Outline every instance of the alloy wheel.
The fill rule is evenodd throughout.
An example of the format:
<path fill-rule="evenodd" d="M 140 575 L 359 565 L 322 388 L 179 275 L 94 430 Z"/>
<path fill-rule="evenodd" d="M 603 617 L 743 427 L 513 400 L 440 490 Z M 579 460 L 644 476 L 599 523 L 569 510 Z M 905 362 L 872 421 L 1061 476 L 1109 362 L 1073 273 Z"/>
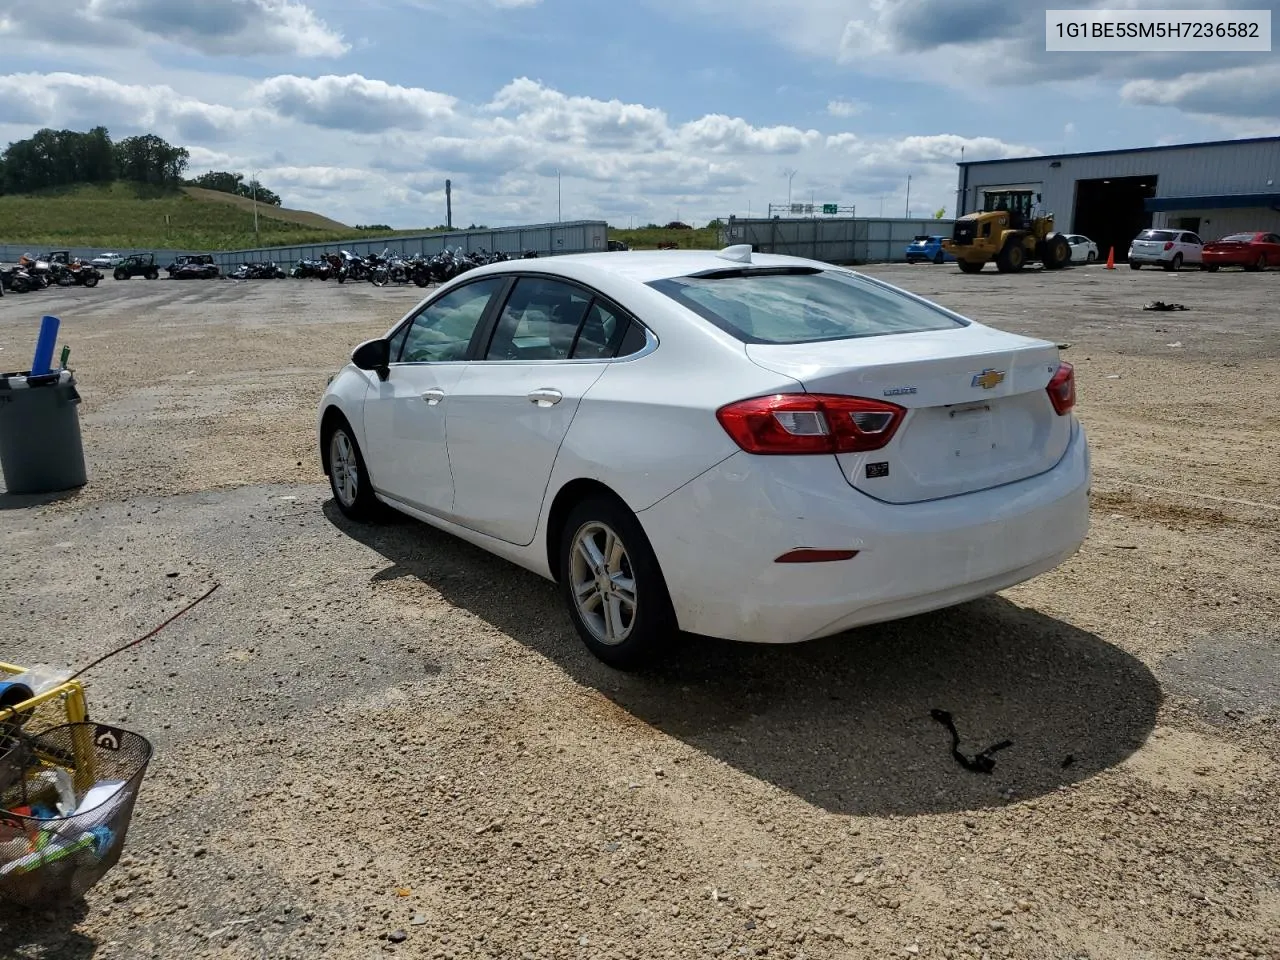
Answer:
<path fill-rule="evenodd" d="M 574 536 L 571 547 L 570 574 L 573 596 L 579 616 L 595 638 L 604 645 L 615 646 L 627 640 L 635 624 L 638 602 L 635 576 L 625 545 L 615 531 L 602 521 L 592 521 L 582 526 Z"/>

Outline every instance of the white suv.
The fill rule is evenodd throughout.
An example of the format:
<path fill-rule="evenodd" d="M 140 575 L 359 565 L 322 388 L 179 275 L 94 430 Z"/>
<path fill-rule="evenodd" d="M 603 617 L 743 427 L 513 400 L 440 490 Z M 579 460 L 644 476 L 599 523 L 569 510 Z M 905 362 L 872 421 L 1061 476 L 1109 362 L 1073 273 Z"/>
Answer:
<path fill-rule="evenodd" d="M 1185 264 L 1201 264 L 1203 241 L 1193 232 L 1173 229 L 1145 229 L 1132 241 L 1128 253 L 1128 261 L 1131 269 L 1137 270 L 1144 264 L 1162 265 L 1166 270 L 1178 270 Z"/>

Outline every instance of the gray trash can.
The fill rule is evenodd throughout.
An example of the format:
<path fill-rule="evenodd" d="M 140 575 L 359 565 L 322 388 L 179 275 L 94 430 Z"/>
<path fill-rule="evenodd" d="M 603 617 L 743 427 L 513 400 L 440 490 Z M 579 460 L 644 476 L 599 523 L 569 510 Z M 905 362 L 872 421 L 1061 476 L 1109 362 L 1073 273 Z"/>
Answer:
<path fill-rule="evenodd" d="M 32 378 L 26 373 L 0 374 L 0 463 L 7 492 L 11 494 L 34 494 L 55 492 L 84 486 L 87 479 L 77 407 L 81 400 L 71 371 L 63 370 Z"/>

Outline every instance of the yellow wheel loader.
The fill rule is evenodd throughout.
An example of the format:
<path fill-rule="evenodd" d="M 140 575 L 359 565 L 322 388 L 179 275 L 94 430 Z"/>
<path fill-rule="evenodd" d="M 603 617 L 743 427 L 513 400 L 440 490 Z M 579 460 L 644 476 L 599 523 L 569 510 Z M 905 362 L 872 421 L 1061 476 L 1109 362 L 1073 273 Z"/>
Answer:
<path fill-rule="evenodd" d="M 945 251 L 955 257 L 960 271 L 977 274 L 989 261 L 995 261 L 999 272 L 1017 272 L 1028 262 L 1039 261 L 1047 269 L 1058 269 L 1067 265 L 1071 258 L 1071 248 L 1064 235 L 1054 232 L 1054 215 L 1038 215 L 1033 212 L 1031 191 L 1007 191 L 985 194 L 984 211 L 964 215 L 955 221 L 952 238 L 943 241 L 942 246 Z"/>

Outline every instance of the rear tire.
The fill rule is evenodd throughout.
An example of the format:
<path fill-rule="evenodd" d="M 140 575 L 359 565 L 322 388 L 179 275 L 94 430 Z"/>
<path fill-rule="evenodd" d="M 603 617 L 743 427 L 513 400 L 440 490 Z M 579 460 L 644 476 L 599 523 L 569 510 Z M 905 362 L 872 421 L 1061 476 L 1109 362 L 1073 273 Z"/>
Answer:
<path fill-rule="evenodd" d="M 961 271 L 968 274 L 975 274 L 982 271 L 986 263 L 976 262 L 978 263 L 967 261 L 959 258 L 956 263 Z"/>
<path fill-rule="evenodd" d="M 1265 254 L 1259 256 L 1258 260 L 1253 264 L 1245 266 L 1244 269 L 1251 272 L 1264 271 L 1267 266 L 1267 260 Z"/>
<path fill-rule="evenodd" d="M 560 533 L 558 574 L 561 592 L 576 630 L 591 653 L 602 661 L 618 669 L 632 669 L 652 661 L 678 630 L 666 583 L 656 557 L 639 521 L 625 505 L 610 496 L 593 496 L 572 508 Z"/>
<path fill-rule="evenodd" d="M 340 510 L 349 518 L 360 521 L 372 520 L 379 513 L 380 503 L 375 496 L 364 459 L 355 439 L 354 432 L 345 418 L 338 415 L 325 432 L 323 441 L 329 479 L 334 498 Z"/>
<path fill-rule="evenodd" d="M 154 280 L 159 279 L 159 270 L 152 269 L 146 273 L 146 279 L 150 280 Z"/>
<path fill-rule="evenodd" d="M 126 280 L 130 278 L 130 276 L 127 270 L 117 268 L 113 274 L 114 279 L 118 281 L 121 280 Z"/>
<path fill-rule="evenodd" d="M 1178 253 L 1164 266 L 1167 271 L 1175 272 L 1180 270 L 1182 266 L 1183 260 L 1182 254 Z"/>
<path fill-rule="evenodd" d="M 1201 269 L 1206 272 L 1212 273 L 1218 271 L 1219 266 L 1215 264 L 1202 264 Z"/>
<path fill-rule="evenodd" d="M 936 253 L 933 259 L 933 263 L 936 265 L 940 265 L 944 263 L 944 254 L 940 251 Z"/>
<path fill-rule="evenodd" d="M 1141 268 L 1141 264 L 1134 262 L 1129 262 L 1129 266 L 1131 270 L 1138 270 Z"/>
<path fill-rule="evenodd" d="M 85 278 L 83 282 L 83 285 L 91 288 L 96 286 L 99 279 L 97 276 L 92 275 Z"/>
<path fill-rule="evenodd" d="M 1025 252 L 1020 243 L 1013 242 L 1006 245 L 1000 252 L 996 260 L 998 272 L 1019 272 L 1025 264 Z"/>

